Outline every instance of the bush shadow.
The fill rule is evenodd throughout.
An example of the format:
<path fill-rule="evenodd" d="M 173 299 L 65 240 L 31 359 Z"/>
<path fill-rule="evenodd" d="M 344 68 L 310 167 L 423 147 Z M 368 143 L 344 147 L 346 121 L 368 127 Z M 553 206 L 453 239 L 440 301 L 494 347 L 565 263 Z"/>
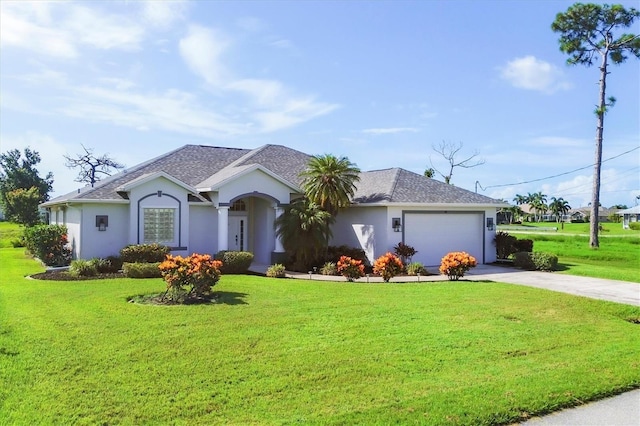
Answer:
<path fill-rule="evenodd" d="M 214 302 L 218 304 L 237 305 L 246 305 L 248 304 L 244 299 L 249 295 L 245 293 L 222 291 L 216 291 L 215 294 L 216 302 Z"/>

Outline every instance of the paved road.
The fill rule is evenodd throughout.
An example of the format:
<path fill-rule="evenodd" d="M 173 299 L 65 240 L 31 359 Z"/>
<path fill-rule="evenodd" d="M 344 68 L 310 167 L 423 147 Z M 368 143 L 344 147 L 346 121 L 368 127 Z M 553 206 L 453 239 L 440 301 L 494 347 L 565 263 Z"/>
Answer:
<path fill-rule="evenodd" d="M 614 397 L 591 403 L 575 408 L 562 410 L 543 417 L 535 418 L 520 424 L 524 426 L 537 426 L 572 425 L 587 426 L 591 425 L 598 426 L 638 426 L 640 423 L 640 388 Z"/>

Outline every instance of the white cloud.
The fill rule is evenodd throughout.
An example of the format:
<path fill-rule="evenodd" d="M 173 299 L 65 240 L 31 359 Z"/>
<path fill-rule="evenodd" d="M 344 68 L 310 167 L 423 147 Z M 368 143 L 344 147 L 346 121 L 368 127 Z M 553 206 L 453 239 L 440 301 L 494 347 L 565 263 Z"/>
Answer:
<path fill-rule="evenodd" d="M 68 2 L 3 2 L 0 9 L 1 17 L 0 41 L 3 47 L 16 47 L 26 49 L 47 56 L 63 58 L 75 58 L 79 56 L 79 49 L 83 46 L 100 49 L 138 50 L 145 33 L 145 28 L 129 16 L 114 14 Z"/>
<path fill-rule="evenodd" d="M 410 127 L 397 127 L 393 128 L 376 128 L 364 129 L 361 133 L 378 135 L 385 134 L 409 133 L 415 133 L 419 131 L 419 129 Z"/>
<path fill-rule="evenodd" d="M 200 104 L 195 96 L 186 92 L 175 90 L 168 90 L 159 94 L 138 93 L 124 90 L 113 90 L 101 87 L 80 87 L 75 90 L 75 96 L 67 101 L 65 106 L 59 110 L 65 115 L 98 121 L 104 121 L 141 130 L 154 129 L 160 129 L 201 136 L 222 136 L 246 133 L 246 126 L 213 111 L 205 105 Z"/>
<path fill-rule="evenodd" d="M 241 93 L 247 97 L 250 107 L 247 113 L 244 128 L 254 128 L 258 131 L 267 133 L 290 127 L 328 113 L 338 108 L 337 104 L 324 103 L 315 101 L 312 96 L 295 94 L 280 81 L 273 80 L 237 77 L 233 72 L 223 65 L 222 57 L 232 44 L 230 38 L 221 32 L 206 27 L 191 25 L 187 35 L 179 43 L 181 55 L 193 73 L 204 79 L 212 90 L 222 96 L 232 96 L 237 93 Z M 254 126 L 253 121 L 257 121 L 258 127 Z"/>
<path fill-rule="evenodd" d="M 10 47 L 18 47 L 49 56 L 65 58 L 75 58 L 78 53 L 71 35 L 59 27 L 48 27 L 48 11 L 43 10 L 40 3 L 35 3 L 36 7 L 30 10 L 22 7 L 30 3 L 2 2 L 0 8 L 0 44 L 3 48 Z"/>
<path fill-rule="evenodd" d="M 179 43 L 180 52 L 184 60 L 193 73 L 199 76 L 212 86 L 219 86 L 229 78 L 220 58 L 227 49 L 229 45 L 229 40 L 219 32 L 197 25 L 191 25 L 185 38 L 181 39 Z"/>
<path fill-rule="evenodd" d="M 72 6 L 67 18 L 61 22 L 61 26 L 69 30 L 75 40 L 82 44 L 99 49 L 103 49 L 136 50 L 140 48 L 140 44 L 143 38 L 145 31 L 141 25 L 132 19 L 125 16 L 105 13 L 101 11 L 80 6 Z"/>
<path fill-rule="evenodd" d="M 545 61 L 538 59 L 533 56 L 525 56 L 508 62 L 505 66 L 499 68 L 501 78 L 507 81 L 515 87 L 530 90 L 540 91 L 546 93 L 552 93 L 561 90 L 566 90 L 570 88 L 570 84 L 564 80 L 563 74 L 561 70 L 555 66 Z"/>
<path fill-rule="evenodd" d="M 187 9 L 187 5 L 186 1 L 176 0 L 149 0 L 141 2 L 142 10 L 141 14 L 143 19 L 150 24 L 156 27 L 165 28 L 169 27 L 177 21 L 185 20 L 185 14 Z"/>

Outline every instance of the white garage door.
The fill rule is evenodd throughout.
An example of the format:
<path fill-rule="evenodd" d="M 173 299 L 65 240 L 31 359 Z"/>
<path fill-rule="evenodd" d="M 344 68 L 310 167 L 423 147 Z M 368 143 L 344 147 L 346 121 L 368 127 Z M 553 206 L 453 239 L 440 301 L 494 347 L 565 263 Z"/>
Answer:
<path fill-rule="evenodd" d="M 417 253 L 412 260 L 420 262 L 427 266 L 439 265 L 441 260 L 447 253 L 455 251 L 464 251 L 474 256 L 479 263 L 483 263 L 483 213 L 417 213 L 406 212 L 404 218 L 405 243 L 417 249 Z"/>

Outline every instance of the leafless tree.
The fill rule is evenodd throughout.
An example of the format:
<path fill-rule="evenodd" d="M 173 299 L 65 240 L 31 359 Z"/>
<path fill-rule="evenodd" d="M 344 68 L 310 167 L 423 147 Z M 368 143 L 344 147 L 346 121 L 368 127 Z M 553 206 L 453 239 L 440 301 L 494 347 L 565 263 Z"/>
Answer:
<path fill-rule="evenodd" d="M 62 156 L 66 159 L 65 166 L 69 168 L 79 168 L 78 177 L 74 180 L 77 182 L 84 182 L 88 183 L 93 187 L 95 183 L 101 179 L 101 175 L 110 176 L 113 169 L 117 170 L 125 168 L 124 165 L 116 161 L 107 154 L 99 156 L 94 155 L 93 150 L 81 145 L 84 151 L 84 154 L 78 154 L 74 157 L 67 155 Z"/>
<path fill-rule="evenodd" d="M 448 163 L 448 170 L 446 173 L 441 171 L 434 166 L 430 156 L 431 169 L 432 169 L 444 178 L 445 183 L 450 184 L 454 169 L 455 167 L 466 168 L 472 168 L 484 164 L 485 160 L 475 158 L 480 154 L 476 150 L 472 155 L 461 160 L 455 157 L 458 157 L 463 147 L 463 143 L 461 142 L 456 143 L 443 141 L 437 146 L 432 146 L 433 150 L 444 158 Z"/>

